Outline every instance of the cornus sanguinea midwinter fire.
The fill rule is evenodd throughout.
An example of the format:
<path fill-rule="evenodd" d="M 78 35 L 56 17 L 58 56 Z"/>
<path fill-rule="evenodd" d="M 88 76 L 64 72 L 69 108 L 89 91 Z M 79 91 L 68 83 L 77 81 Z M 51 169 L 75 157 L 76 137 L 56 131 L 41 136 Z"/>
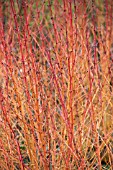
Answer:
<path fill-rule="evenodd" d="M 0 169 L 4 170 L 92 170 L 113 169 L 113 116 L 113 26 L 113 0 L 104 0 L 100 1 L 94 0 L 34 0 L 1 0 L 0 3 Z"/>

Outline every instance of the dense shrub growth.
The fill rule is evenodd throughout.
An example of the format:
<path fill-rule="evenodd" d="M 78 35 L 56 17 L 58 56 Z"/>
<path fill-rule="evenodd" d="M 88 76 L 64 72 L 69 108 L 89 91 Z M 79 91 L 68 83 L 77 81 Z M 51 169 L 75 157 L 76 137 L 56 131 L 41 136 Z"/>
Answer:
<path fill-rule="evenodd" d="M 0 170 L 90 170 L 113 169 L 113 0 L 0 0 Z"/>

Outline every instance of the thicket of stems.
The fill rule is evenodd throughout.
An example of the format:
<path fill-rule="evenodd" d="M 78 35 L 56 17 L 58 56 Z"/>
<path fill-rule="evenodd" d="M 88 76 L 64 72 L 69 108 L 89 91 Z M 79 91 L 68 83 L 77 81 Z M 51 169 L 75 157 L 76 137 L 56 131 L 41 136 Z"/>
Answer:
<path fill-rule="evenodd" d="M 4 0 L 0 2 L 0 169 L 3 170 L 54 170 L 60 169 L 69 170 L 91 170 L 113 169 L 113 78 L 113 0 L 100 1 L 94 0 L 41 0 L 37 1 L 17 0 Z"/>

